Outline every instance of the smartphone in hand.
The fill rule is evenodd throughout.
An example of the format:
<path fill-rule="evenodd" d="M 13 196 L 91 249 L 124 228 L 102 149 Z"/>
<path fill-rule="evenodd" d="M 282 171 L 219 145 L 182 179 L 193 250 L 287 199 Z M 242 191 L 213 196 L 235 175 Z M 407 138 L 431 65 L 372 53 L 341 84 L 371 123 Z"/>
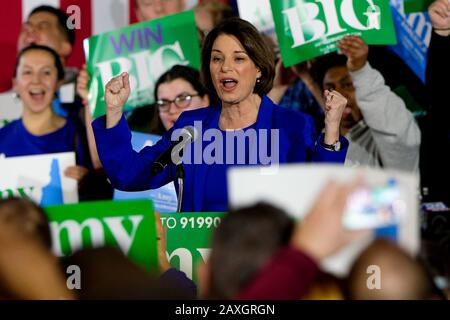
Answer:
<path fill-rule="evenodd" d="M 394 225 L 399 223 L 402 215 L 405 214 L 406 204 L 403 199 L 398 183 L 394 178 L 381 185 L 369 186 L 361 187 L 351 194 L 347 201 L 347 206 L 343 218 L 344 227 L 348 229 L 372 229 Z"/>

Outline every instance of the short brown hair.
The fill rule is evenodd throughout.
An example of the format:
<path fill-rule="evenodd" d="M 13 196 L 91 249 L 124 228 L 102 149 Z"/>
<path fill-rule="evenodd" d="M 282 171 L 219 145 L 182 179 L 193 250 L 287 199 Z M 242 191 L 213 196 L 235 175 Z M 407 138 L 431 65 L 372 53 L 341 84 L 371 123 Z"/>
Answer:
<path fill-rule="evenodd" d="M 201 56 L 202 60 L 201 67 L 201 74 L 203 83 L 208 90 L 211 97 L 217 96 L 212 80 L 209 65 L 211 57 L 211 53 L 213 45 L 218 36 L 224 34 L 233 36 L 237 38 L 251 59 L 261 72 L 260 82 L 255 85 L 254 92 L 260 96 L 267 94 L 272 89 L 275 73 L 274 54 L 267 45 L 262 36 L 254 26 L 250 23 L 237 17 L 233 17 L 224 20 L 207 35 L 202 48 Z"/>

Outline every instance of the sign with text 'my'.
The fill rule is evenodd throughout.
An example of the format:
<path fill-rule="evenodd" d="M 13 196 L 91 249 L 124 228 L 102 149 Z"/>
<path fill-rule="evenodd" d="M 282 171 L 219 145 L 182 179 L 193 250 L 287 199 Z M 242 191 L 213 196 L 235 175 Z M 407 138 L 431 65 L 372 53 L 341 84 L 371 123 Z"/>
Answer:
<path fill-rule="evenodd" d="M 399 56 L 424 83 L 426 79 L 426 69 L 428 49 L 432 32 L 432 27 L 430 19 L 427 12 L 406 13 L 406 1 L 404 4 L 403 0 L 390 0 L 396 32 L 398 39 L 398 45 L 388 47 Z M 405 6 L 405 10 L 403 10 L 403 6 Z"/>
<path fill-rule="evenodd" d="M 130 201 L 108 202 L 110 201 L 88 202 L 75 205 L 53 206 L 45 209 L 49 218 L 53 244 L 53 253 L 58 256 L 66 256 L 86 247 L 101 247 L 106 245 L 117 247 L 133 261 L 145 269 L 155 271 L 157 267 L 156 234 L 154 213 L 152 202 L 148 200 L 136 200 Z M 195 282 L 197 281 L 196 269 L 198 264 L 204 261 L 208 258 L 211 248 L 210 239 L 212 234 L 220 223 L 224 213 L 167 213 L 159 215 L 166 232 L 167 241 L 166 254 L 168 260 L 172 266 L 182 271 Z"/>
<path fill-rule="evenodd" d="M 85 247 L 95 247 L 112 246 L 118 248 L 134 262 L 149 271 L 156 271 L 158 266 L 157 253 L 155 219 L 152 201 L 147 200 L 117 202 L 109 201 L 87 202 L 69 205 L 47 207 L 45 210 L 49 219 L 53 245 L 52 251 L 57 256 L 67 256 Z"/>
<path fill-rule="evenodd" d="M 170 264 L 174 267 L 182 271 L 191 279 L 197 283 L 197 267 L 199 263 L 206 261 L 209 256 L 211 249 L 211 245 L 210 241 L 213 233 L 220 223 L 225 213 L 210 213 L 203 212 L 199 213 L 179 213 L 161 214 L 161 222 L 166 229 L 167 241 L 167 254 Z"/>

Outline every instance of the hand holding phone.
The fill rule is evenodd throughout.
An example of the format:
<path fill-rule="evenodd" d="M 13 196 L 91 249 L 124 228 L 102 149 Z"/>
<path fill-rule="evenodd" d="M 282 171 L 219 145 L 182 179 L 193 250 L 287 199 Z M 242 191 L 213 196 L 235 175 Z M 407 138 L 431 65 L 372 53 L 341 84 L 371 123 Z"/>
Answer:
<path fill-rule="evenodd" d="M 401 191 L 395 178 L 387 181 L 384 185 L 370 186 L 361 187 L 351 194 L 347 201 L 347 206 L 343 218 L 344 227 L 348 229 L 373 229 L 398 224 L 402 215 L 405 213 L 406 205 L 402 197 Z"/>

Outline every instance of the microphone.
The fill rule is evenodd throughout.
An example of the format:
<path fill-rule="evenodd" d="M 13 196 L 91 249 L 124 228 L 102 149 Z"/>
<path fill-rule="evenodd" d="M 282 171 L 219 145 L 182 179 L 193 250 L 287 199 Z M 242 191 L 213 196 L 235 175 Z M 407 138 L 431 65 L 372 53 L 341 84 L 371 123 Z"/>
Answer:
<path fill-rule="evenodd" d="M 196 129 L 192 126 L 185 126 L 184 128 L 176 130 L 173 134 L 179 133 L 179 137 L 178 141 L 172 141 L 171 145 L 160 155 L 152 165 L 151 169 L 152 175 L 157 175 L 165 169 L 167 165 L 172 163 L 176 165 L 180 164 L 182 159 L 181 160 L 180 152 L 189 144 L 196 140 Z"/>

